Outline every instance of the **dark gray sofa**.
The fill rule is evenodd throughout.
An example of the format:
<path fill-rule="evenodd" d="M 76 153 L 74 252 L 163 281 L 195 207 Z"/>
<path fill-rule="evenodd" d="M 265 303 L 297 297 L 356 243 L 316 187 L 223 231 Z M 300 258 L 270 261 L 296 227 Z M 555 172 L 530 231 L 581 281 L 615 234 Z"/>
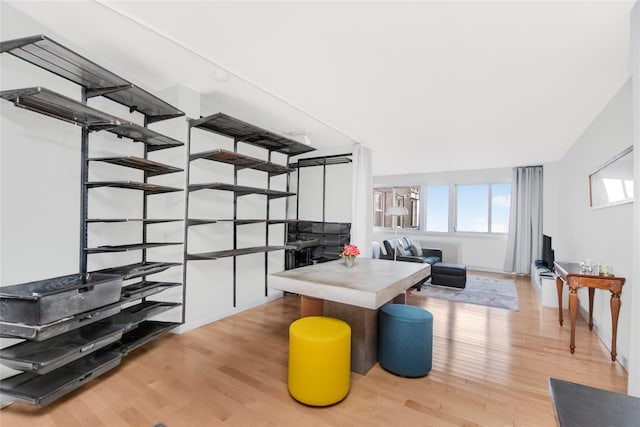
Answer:
<path fill-rule="evenodd" d="M 387 259 L 394 259 L 394 250 L 396 254 L 395 260 L 402 261 L 433 264 L 438 262 L 442 262 L 442 251 L 437 248 L 422 248 L 420 243 L 416 242 L 409 236 L 405 236 L 396 238 L 385 240 L 383 242 L 386 253 L 380 257 Z"/>

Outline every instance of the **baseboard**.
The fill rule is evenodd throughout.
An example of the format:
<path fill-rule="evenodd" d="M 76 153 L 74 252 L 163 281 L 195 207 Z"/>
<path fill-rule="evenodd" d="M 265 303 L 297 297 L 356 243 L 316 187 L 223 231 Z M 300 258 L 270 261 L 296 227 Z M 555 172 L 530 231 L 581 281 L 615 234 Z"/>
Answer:
<path fill-rule="evenodd" d="M 266 297 L 263 297 L 250 303 L 230 309 L 226 311 L 204 316 L 188 321 L 171 331 L 174 333 L 179 334 L 201 327 L 232 315 L 282 297 L 283 293 L 281 292 L 275 292 L 274 294 Z"/>
<path fill-rule="evenodd" d="M 506 272 L 502 270 L 496 269 L 480 266 L 466 265 L 467 267 L 467 271 L 471 270 L 481 272 L 495 273 L 502 274 L 511 275 L 515 277 L 518 274 L 510 272 Z"/>
<path fill-rule="evenodd" d="M 593 330 L 605 347 L 610 353 L 612 338 L 610 332 L 607 331 L 606 328 L 601 327 L 594 318 Z M 628 361 L 626 357 L 618 352 L 616 360 L 622 367 L 628 373 Z M 588 323 L 589 314 L 588 309 L 583 307 L 579 306 L 578 311 L 585 321 Z"/>

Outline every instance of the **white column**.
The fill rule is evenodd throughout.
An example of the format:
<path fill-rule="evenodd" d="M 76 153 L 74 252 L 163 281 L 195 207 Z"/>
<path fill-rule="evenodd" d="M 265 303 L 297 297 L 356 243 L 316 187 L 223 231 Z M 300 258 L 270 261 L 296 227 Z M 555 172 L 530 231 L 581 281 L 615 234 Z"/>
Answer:
<path fill-rule="evenodd" d="M 633 97 L 633 107 L 634 169 L 634 210 L 633 255 L 632 259 L 640 260 L 640 2 L 637 1 L 631 13 L 631 30 Z M 626 283 L 626 289 L 632 291 L 630 305 L 635 308 L 631 311 L 631 325 L 628 387 L 628 394 L 640 397 L 640 334 L 638 328 L 640 328 L 640 288 L 638 284 L 640 280 L 640 262 L 634 262 L 632 279 L 633 283 Z"/>

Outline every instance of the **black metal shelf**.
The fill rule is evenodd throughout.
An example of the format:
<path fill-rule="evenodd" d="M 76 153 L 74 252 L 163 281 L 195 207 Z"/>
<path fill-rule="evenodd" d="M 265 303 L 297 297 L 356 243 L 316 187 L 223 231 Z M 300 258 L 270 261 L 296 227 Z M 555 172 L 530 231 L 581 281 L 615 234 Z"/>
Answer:
<path fill-rule="evenodd" d="M 145 280 L 129 285 L 123 287 L 121 299 L 122 302 L 127 302 L 144 298 L 161 292 L 170 288 L 176 287 L 181 285 L 181 283 L 175 282 L 168 282 L 148 281 Z"/>
<path fill-rule="evenodd" d="M 126 189 L 141 190 L 148 194 L 158 194 L 172 192 L 183 191 L 181 188 L 171 187 L 147 183 L 130 181 L 96 181 L 84 183 L 89 188 L 108 187 Z"/>
<path fill-rule="evenodd" d="M 38 35 L 2 42 L 0 46 L 0 52 L 6 52 L 73 82 L 85 88 L 88 97 L 103 96 L 128 107 L 132 111 L 138 111 L 146 116 L 149 123 L 176 117 L 182 117 L 185 113 L 146 91 L 43 35 Z"/>
<path fill-rule="evenodd" d="M 171 330 L 180 325 L 179 323 L 152 321 L 147 320 L 141 323 L 131 330 L 123 335 L 120 341 L 111 345 L 106 349 L 119 353 L 123 356 L 127 355 L 132 351 L 149 342 L 167 333 Z"/>
<path fill-rule="evenodd" d="M 106 129 L 108 131 L 122 137 L 129 138 L 133 140 L 147 145 L 147 151 L 154 151 L 181 146 L 185 145 L 184 143 L 169 137 L 165 136 L 147 128 L 133 123 L 128 123 L 114 128 Z M 90 129 L 93 130 L 101 130 L 99 129 Z"/>
<path fill-rule="evenodd" d="M 243 225 L 261 223 L 270 223 L 268 224 L 283 223 L 287 220 L 277 220 L 255 219 L 187 219 L 187 226 L 192 226 L 208 224 L 223 222 L 230 222 L 239 225 Z"/>
<path fill-rule="evenodd" d="M 104 269 L 95 272 L 95 273 L 112 274 L 120 275 L 125 280 L 139 277 L 157 273 L 164 271 L 171 267 L 182 265 L 181 263 L 165 262 L 141 262 L 127 265 Z"/>
<path fill-rule="evenodd" d="M 27 372 L 3 379 L 0 383 L 0 393 L 7 398 L 22 401 L 43 407 L 85 384 L 89 378 L 94 379 L 119 365 L 122 355 L 118 353 L 102 349 L 68 364 L 44 375 Z"/>
<path fill-rule="evenodd" d="M 238 169 L 242 169 L 246 168 L 251 169 L 258 170 L 269 173 L 270 176 L 278 175 L 293 172 L 292 168 L 267 161 L 248 156 L 238 153 L 222 149 L 218 149 L 205 152 L 197 153 L 190 155 L 190 161 L 194 161 L 198 159 L 204 159 L 233 165 Z"/>
<path fill-rule="evenodd" d="M 139 250 L 151 248 L 161 247 L 175 245 L 179 245 L 183 242 L 148 242 L 146 243 L 133 244 L 117 245 L 107 245 L 101 246 L 94 248 L 86 248 L 85 251 L 89 254 L 101 253 L 120 252 L 124 252 L 134 250 Z"/>
<path fill-rule="evenodd" d="M 220 258 L 243 255 L 281 250 L 285 249 L 285 246 L 261 246 L 257 247 L 252 247 L 228 250 L 216 251 L 203 253 L 193 254 L 187 254 L 187 260 L 215 260 Z"/>
<path fill-rule="evenodd" d="M 213 190 L 231 191 L 236 193 L 239 196 L 252 194 L 265 195 L 270 199 L 283 197 L 294 196 L 295 193 L 290 192 L 266 189 L 244 186 L 216 182 L 214 183 L 191 184 L 187 187 L 189 192 L 197 191 L 206 189 Z"/>
<path fill-rule="evenodd" d="M 350 153 L 344 153 L 346 154 L 333 155 L 316 157 L 300 159 L 294 163 L 290 163 L 288 166 L 292 168 L 297 168 L 317 166 L 325 166 L 351 163 L 352 161 L 351 156 L 353 155 Z"/>
<path fill-rule="evenodd" d="M 125 137 L 148 145 L 148 151 L 152 151 L 185 145 L 181 142 L 165 136 L 147 128 L 103 112 L 73 99 L 41 87 L 8 90 L 0 92 L 0 97 L 13 103 L 17 106 L 87 128 L 91 131 L 99 131 L 104 130 L 115 134 L 119 137 Z"/>
<path fill-rule="evenodd" d="M 68 317 L 58 321 L 43 325 L 28 325 L 20 323 L 0 322 L 0 336 L 11 338 L 18 338 L 36 341 L 43 341 L 64 333 L 74 330 L 91 323 L 116 314 L 121 311 L 121 303 L 117 302 L 109 305 Z"/>
<path fill-rule="evenodd" d="M 290 155 L 296 155 L 315 150 L 314 148 L 294 140 L 274 133 L 222 113 L 218 113 L 203 118 L 190 120 L 190 126 L 195 127 L 229 137 L 233 138 L 237 141 L 256 146 L 270 151 L 274 151 Z"/>
<path fill-rule="evenodd" d="M 105 128 L 115 127 L 121 125 L 124 121 L 115 116 L 100 111 L 73 99 L 59 94 L 42 87 L 33 87 L 29 88 L 7 90 L 0 92 L 0 97 L 6 100 L 13 102 L 16 106 L 43 114 L 68 122 L 78 125 L 89 127 L 94 126 L 98 126 Z"/>
<path fill-rule="evenodd" d="M 146 301 L 139 304 L 133 305 L 124 309 L 116 315 L 98 322 L 102 325 L 107 325 L 121 328 L 125 332 L 129 331 L 137 325 L 151 317 L 159 314 L 174 308 L 180 307 L 182 304 L 173 302 L 153 301 Z M 112 341 L 116 341 L 121 338 L 122 334 L 121 336 Z"/>
<path fill-rule="evenodd" d="M 85 221 L 88 223 L 119 223 L 136 222 L 140 222 L 146 224 L 153 224 L 171 222 L 179 222 L 184 220 L 182 219 L 156 219 L 134 218 L 92 218 Z"/>
<path fill-rule="evenodd" d="M 147 172 L 148 177 L 184 171 L 183 169 L 142 158 L 133 156 L 128 156 L 124 157 L 112 157 L 92 158 L 88 159 L 91 161 L 108 163 L 130 168 L 142 170 Z"/>
<path fill-rule="evenodd" d="M 32 372 L 42 375 L 52 371 L 102 348 L 118 340 L 123 336 L 124 328 L 120 325 L 103 325 L 95 323 L 44 341 L 25 341 L 0 350 L 0 361 L 3 365 L 16 370 Z"/>

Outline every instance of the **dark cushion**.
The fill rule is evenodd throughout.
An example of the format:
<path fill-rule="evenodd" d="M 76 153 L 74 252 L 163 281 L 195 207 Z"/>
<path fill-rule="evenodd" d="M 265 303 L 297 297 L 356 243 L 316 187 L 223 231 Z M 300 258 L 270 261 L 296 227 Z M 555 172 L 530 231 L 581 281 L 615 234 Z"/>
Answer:
<path fill-rule="evenodd" d="M 466 284 L 466 265 L 459 264 L 437 263 L 431 266 L 431 284 L 438 285 L 461 288 L 465 288 Z"/>
<path fill-rule="evenodd" d="M 409 244 L 404 236 L 399 238 L 391 239 L 386 240 L 383 242 L 387 253 L 392 259 L 396 250 L 396 256 L 408 256 L 412 255 Z"/>
<path fill-rule="evenodd" d="M 432 265 L 437 263 L 440 262 L 440 257 L 422 257 L 424 262 L 428 263 Z"/>

